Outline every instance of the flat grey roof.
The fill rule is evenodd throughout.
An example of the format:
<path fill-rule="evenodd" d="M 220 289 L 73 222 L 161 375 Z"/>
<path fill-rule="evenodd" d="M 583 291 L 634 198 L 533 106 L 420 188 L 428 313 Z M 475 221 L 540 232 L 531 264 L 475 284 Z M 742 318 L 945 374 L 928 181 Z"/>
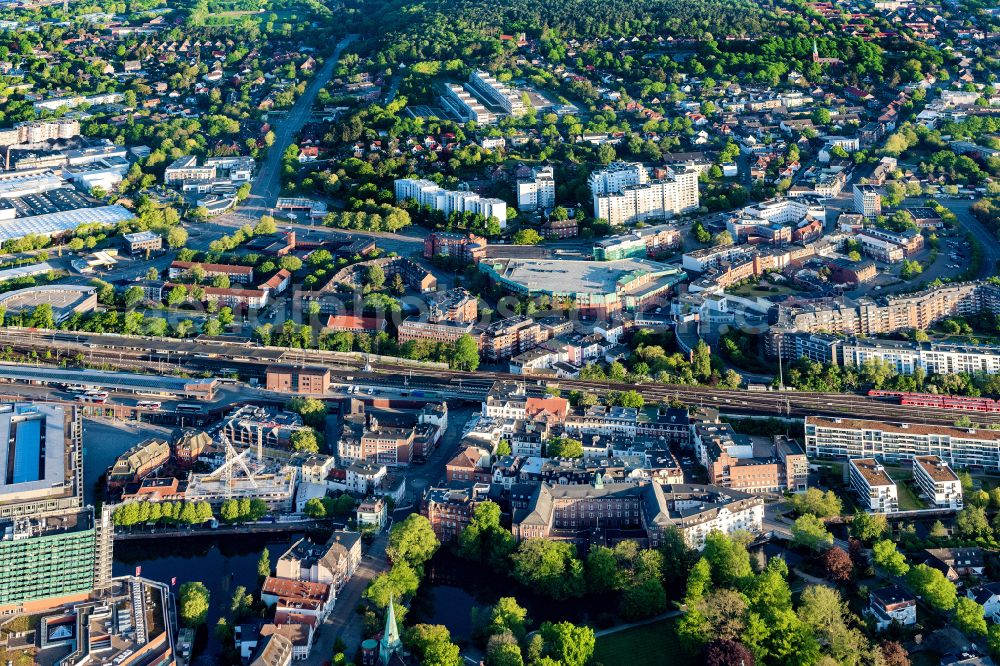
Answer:
<path fill-rule="evenodd" d="M 633 272 L 656 273 L 673 270 L 671 266 L 642 259 L 626 259 L 606 262 L 562 260 L 509 259 L 504 261 L 485 260 L 504 279 L 526 286 L 530 289 L 541 289 L 554 293 L 598 293 L 605 294 L 614 293 L 618 290 L 620 281 Z"/>
<path fill-rule="evenodd" d="M 104 388 L 115 390 L 134 391 L 147 389 L 187 393 L 193 385 L 208 385 L 218 380 L 212 379 L 188 378 L 90 370 L 79 370 L 7 363 L 1 363 L 0 368 L 0 377 L 25 381 L 35 381 L 63 383 Z"/>
<path fill-rule="evenodd" d="M 134 215 L 121 205 L 113 205 L 78 209 L 31 216 L 0 222 L 0 242 L 11 239 L 17 239 L 29 234 L 50 235 L 75 229 L 84 224 L 94 223 L 111 225 L 134 218 Z"/>

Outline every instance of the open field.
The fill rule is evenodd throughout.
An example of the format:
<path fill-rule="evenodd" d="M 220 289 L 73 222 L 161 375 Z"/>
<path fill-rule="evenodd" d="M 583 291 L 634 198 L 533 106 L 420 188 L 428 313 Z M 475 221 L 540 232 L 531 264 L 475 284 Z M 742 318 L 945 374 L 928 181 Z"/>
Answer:
<path fill-rule="evenodd" d="M 633 666 L 640 663 L 646 666 L 694 666 L 698 660 L 689 657 L 682 652 L 675 630 L 677 617 L 664 620 L 628 629 L 597 638 L 593 660 L 607 666 Z"/>

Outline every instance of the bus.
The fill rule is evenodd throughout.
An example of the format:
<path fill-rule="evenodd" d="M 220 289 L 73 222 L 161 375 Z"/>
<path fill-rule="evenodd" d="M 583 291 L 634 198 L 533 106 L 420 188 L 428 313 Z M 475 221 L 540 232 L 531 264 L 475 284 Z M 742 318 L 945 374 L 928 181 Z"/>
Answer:
<path fill-rule="evenodd" d="M 66 384 L 62 387 L 66 392 L 73 393 L 84 393 L 88 390 L 86 387 L 79 385 Z"/>
<path fill-rule="evenodd" d="M 99 404 L 103 404 L 107 403 L 108 393 L 96 393 L 94 394 L 81 394 L 77 396 L 77 400 L 84 403 Z"/>
<path fill-rule="evenodd" d="M 160 409 L 162 405 L 160 401 L 154 401 L 145 400 L 137 402 L 137 407 L 142 408 L 150 409 L 155 411 Z"/>
<path fill-rule="evenodd" d="M 177 403 L 175 407 L 176 412 L 191 413 L 202 412 L 202 406 L 198 404 L 194 403 Z"/>

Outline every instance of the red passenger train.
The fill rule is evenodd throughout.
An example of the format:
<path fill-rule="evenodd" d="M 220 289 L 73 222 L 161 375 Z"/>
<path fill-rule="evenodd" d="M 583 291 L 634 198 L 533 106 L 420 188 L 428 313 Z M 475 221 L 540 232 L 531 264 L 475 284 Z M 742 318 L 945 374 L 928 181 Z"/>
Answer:
<path fill-rule="evenodd" d="M 956 396 L 881 390 L 869 390 L 868 395 L 874 397 L 881 397 L 898 398 L 900 405 L 911 406 L 916 406 L 979 412 L 1000 413 L 1000 402 L 989 398 Z"/>

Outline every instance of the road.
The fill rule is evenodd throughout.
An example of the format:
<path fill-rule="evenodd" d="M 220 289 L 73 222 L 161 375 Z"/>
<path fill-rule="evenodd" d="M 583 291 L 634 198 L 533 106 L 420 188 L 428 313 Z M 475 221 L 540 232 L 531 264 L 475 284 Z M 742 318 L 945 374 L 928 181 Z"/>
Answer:
<path fill-rule="evenodd" d="M 311 113 L 311 109 L 320 89 L 329 81 L 343 51 L 357 36 L 348 34 L 337 46 L 333 53 L 311 80 L 303 93 L 280 123 L 274 123 L 275 142 L 269 149 L 252 183 L 250 196 L 233 211 L 218 217 L 213 221 L 230 226 L 241 226 L 248 222 L 254 222 L 275 206 L 281 191 L 281 164 L 284 153 L 295 140 Z"/>
<path fill-rule="evenodd" d="M 385 531 L 375 539 L 362 559 L 356 572 L 340 591 L 333 611 L 319 630 L 310 655 L 303 663 L 310 666 L 318 666 L 329 663 L 333 654 L 333 647 L 339 637 L 348 645 L 348 655 L 352 655 L 365 637 L 363 633 L 363 617 L 356 612 L 365 590 L 372 579 L 387 568 L 389 563 L 385 551 L 388 538 Z"/>

